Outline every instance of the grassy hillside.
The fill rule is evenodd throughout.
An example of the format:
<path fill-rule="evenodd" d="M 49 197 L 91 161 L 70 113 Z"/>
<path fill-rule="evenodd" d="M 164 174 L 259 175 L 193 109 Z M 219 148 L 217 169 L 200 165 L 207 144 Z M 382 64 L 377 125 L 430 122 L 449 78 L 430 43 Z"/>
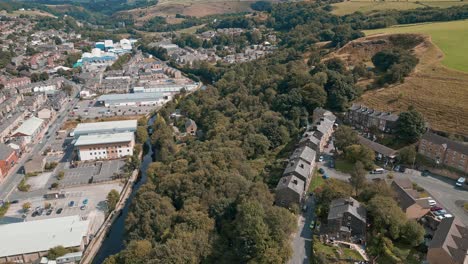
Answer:
<path fill-rule="evenodd" d="M 421 33 L 431 36 L 432 40 L 443 52 L 445 56 L 442 61 L 442 64 L 448 67 L 461 71 L 468 72 L 468 35 L 467 31 L 468 27 L 468 20 L 461 21 L 457 21 L 433 23 L 399 26 L 381 29 L 365 31 L 366 36 L 381 33 Z"/>
<path fill-rule="evenodd" d="M 405 10 L 418 8 L 431 7 L 436 7 L 445 8 L 453 6 L 464 5 L 468 3 L 464 2 L 451 0 L 439 0 L 435 1 L 427 0 L 420 1 L 414 0 L 404 1 L 397 1 L 393 0 L 389 1 L 381 1 L 359 0 L 352 0 L 339 3 L 333 4 L 334 9 L 332 13 L 339 15 L 344 15 L 353 13 L 359 11 L 365 13 L 369 13 L 374 11 L 391 10 L 389 9 L 401 10 Z"/>
<path fill-rule="evenodd" d="M 442 51 L 435 45 L 428 40 L 414 49 L 416 54 L 420 58 L 420 62 L 413 73 L 405 79 L 405 83 L 380 89 L 367 91 L 358 101 L 364 104 L 382 110 L 399 112 L 404 111 L 410 106 L 412 106 L 423 114 L 431 127 L 437 130 L 458 134 L 468 135 L 468 91 L 468 74 L 460 71 L 453 70 L 444 66 L 440 62 L 443 57 Z"/>

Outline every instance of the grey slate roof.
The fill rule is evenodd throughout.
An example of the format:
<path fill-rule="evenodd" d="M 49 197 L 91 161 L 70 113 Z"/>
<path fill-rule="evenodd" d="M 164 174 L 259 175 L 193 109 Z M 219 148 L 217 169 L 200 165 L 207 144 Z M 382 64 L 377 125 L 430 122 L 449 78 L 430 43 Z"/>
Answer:
<path fill-rule="evenodd" d="M 468 145 L 466 145 L 462 143 L 454 141 L 449 139 L 430 132 L 426 132 L 422 137 L 422 139 L 426 140 L 435 144 L 441 145 L 446 144 L 447 148 L 458 152 L 463 154 L 468 155 Z"/>
<path fill-rule="evenodd" d="M 285 176 L 292 174 L 294 174 L 299 177 L 305 180 L 309 178 L 311 169 L 309 164 L 304 161 L 300 159 L 290 160 L 283 174 Z"/>
<path fill-rule="evenodd" d="M 438 226 L 433 238 L 429 246 L 429 249 L 437 248 L 441 248 L 447 252 L 451 256 L 454 261 L 454 263 L 461 264 L 467 263 L 468 259 L 468 228 L 461 223 L 455 216 L 451 218 L 444 218 Z"/>
<path fill-rule="evenodd" d="M 419 197 L 417 190 L 413 190 L 412 182 L 407 179 L 396 179 L 392 182 L 392 186 L 395 191 L 397 195 L 399 205 L 405 213 L 407 209 L 414 204 L 418 204 L 423 208 L 428 209 L 432 206 L 429 205 L 428 199 L 418 199 Z"/>
<path fill-rule="evenodd" d="M 368 147 L 376 152 L 381 154 L 387 157 L 394 157 L 397 155 L 397 151 L 385 146 L 378 143 L 370 140 L 361 136 L 359 136 L 359 143 L 363 145 Z"/>
<path fill-rule="evenodd" d="M 315 160 L 316 156 L 316 152 L 312 149 L 306 146 L 303 146 L 296 149 L 295 150 L 292 155 L 291 154 L 290 160 L 302 159 L 303 160 L 309 164 L 312 164 Z"/>
<path fill-rule="evenodd" d="M 287 189 L 289 189 L 299 194 L 301 196 L 304 190 L 305 182 L 299 178 L 293 175 L 288 175 L 290 176 L 285 176 L 280 179 L 276 188 L 276 191 Z"/>
<path fill-rule="evenodd" d="M 14 150 L 15 149 L 13 149 L 7 145 L 2 143 L 0 143 L 0 160 L 4 160 L 8 158 Z"/>
<path fill-rule="evenodd" d="M 327 219 L 333 219 L 342 218 L 344 213 L 348 212 L 349 213 L 353 215 L 358 219 L 365 223 L 366 221 L 366 209 L 357 201 L 351 197 L 347 197 L 349 198 L 342 198 L 333 200 L 330 204 L 330 207 Z"/>

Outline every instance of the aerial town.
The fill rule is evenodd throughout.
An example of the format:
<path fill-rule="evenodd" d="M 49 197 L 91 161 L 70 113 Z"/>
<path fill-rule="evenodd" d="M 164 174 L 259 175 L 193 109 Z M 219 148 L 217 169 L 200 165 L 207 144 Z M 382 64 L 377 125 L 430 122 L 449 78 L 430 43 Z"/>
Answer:
<path fill-rule="evenodd" d="M 468 69 L 465 38 L 468 18 L 468 4 L 406 2 L 394 10 L 393 1 L 378 3 L 353 1 L 291 2 L 258 1 L 239 4 L 224 2 L 160 3 L 156 1 L 73 1 L 62 4 L 49 0 L 31 3 L 11 0 L 0 3 L 0 263 L 64 264 L 69 263 L 285 263 L 468 264 Z M 465 47 L 459 50 L 447 50 L 445 40 Z"/>

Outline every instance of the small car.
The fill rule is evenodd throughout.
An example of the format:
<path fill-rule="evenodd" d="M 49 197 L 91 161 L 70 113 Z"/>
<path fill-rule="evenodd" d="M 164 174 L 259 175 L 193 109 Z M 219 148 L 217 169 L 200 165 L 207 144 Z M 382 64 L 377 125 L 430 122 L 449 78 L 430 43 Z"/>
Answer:
<path fill-rule="evenodd" d="M 82 203 L 85 205 L 89 203 L 87 202 L 90 201 L 86 198 L 87 199 L 84 199 Z"/>
<path fill-rule="evenodd" d="M 14 204 L 20 203 L 19 202 L 19 200 L 14 200 L 9 203 Z"/>
<path fill-rule="evenodd" d="M 69 203 L 69 207 L 73 207 L 75 203 L 74 201 L 70 201 Z"/>
<path fill-rule="evenodd" d="M 319 168 L 318 172 L 319 170 L 319 173 L 324 174 L 325 172 L 323 168 Z"/>
<path fill-rule="evenodd" d="M 440 211 L 436 211 L 433 213 L 437 216 L 444 215 L 448 212 L 445 210 L 438 210 Z"/>
<path fill-rule="evenodd" d="M 61 214 L 63 210 L 64 209 L 60 208 L 56 211 L 56 214 Z"/>
<path fill-rule="evenodd" d="M 80 207 L 80 210 L 85 210 L 86 209 L 86 205 L 84 205 Z"/>
<path fill-rule="evenodd" d="M 325 157 L 321 156 L 319 158 L 319 162 L 323 162 L 324 158 Z"/>
<path fill-rule="evenodd" d="M 443 210 L 443 208 L 436 206 L 433 207 L 432 208 L 431 206 L 430 211 L 434 211 L 432 212 L 436 211 Z"/>
<path fill-rule="evenodd" d="M 46 212 L 46 215 L 51 215 L 53 211 L 54 210 L 50 209 Z"/>
<path fill-rule="evenodd" d="M 329 179 L 330 178 L 326 173 L 324 174 L 323 174 L 322 178 L 325 179 Z"/>
<path fill-rule="evenodd" d="M 430 206 L 435 206 L 437 203 L 435 200 L 431 199 L 429 199 L 428 202 Z"/>

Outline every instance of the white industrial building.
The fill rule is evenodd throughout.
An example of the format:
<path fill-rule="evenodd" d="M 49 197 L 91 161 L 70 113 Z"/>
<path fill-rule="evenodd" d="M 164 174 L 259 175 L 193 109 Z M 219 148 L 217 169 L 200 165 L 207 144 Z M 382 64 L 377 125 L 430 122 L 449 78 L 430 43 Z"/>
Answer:
<path fill-rule="evenodd" d="M 33 116 L 24 122 L 12 133 L 12 137 L 16 139 L 14 140 L 22 145 L 28 144 L 35 140 L 42 130 L 44 126 L 44 120 Z"/>
<path fill-rule="evenodd" d="M 99 103 L 107 107 L 112 106 L 146 106 L 144 105 L 151 106 L 155 106 L 162 105 L 167 102 L 170 101 L 171 97 L 168 93 L 143 93 L 138 93 L 114 94 L 101 95 L 97 100 Z"/>
<path fill-rule="evenodd" d="M 191 91 L 197 88 L 198 84 L 183 84 L 185 85 L 179 84 L 162 84 L 160 85 L 156 85 L 148 87 L 134 87 L 133 90 L 134 93 L 151 93 L 172 92 L 180 92 L 183 88 L 187 91 Z"/>
<path fill-rule="evenodd" d="M 88 242 L 87 236 L 89 229 L 89 220 L 81 220 L 80 216 L 76 215 L 74 216 L 59 217 L 40 220 L 23 222 L 10 224 L 0 225 L 0 263 L 6 262 L 15 263 L 32 263 L 36 262 L 46 255 L 47 251 L 51 248 L 58 246 L 62 246 L 66 248 L 78 248 L 82 251 Z"/>
<path fill-rule="evenodd" d="M 78 124 L 74 131 L 70 134 L 76 139 L 83 135 L 104 134 L 130 132 L 134 133 L 137 129 L 137 120 L 123 120 L 121 121 L 95 122 L 96 123 L 82 123 Z"/>
<path fill-rule="evenodd" d="M 133 132 L 126 132 L 124 133 L 103 134 L 93 135 L 83 135 L 79 137 L 76 141 L 74 145 L 80 160 L 83 161 L 92 160 L 111 159 L 115 159 L 133 155 L 133 148 L 135 143 L 134 134 Z"/>

